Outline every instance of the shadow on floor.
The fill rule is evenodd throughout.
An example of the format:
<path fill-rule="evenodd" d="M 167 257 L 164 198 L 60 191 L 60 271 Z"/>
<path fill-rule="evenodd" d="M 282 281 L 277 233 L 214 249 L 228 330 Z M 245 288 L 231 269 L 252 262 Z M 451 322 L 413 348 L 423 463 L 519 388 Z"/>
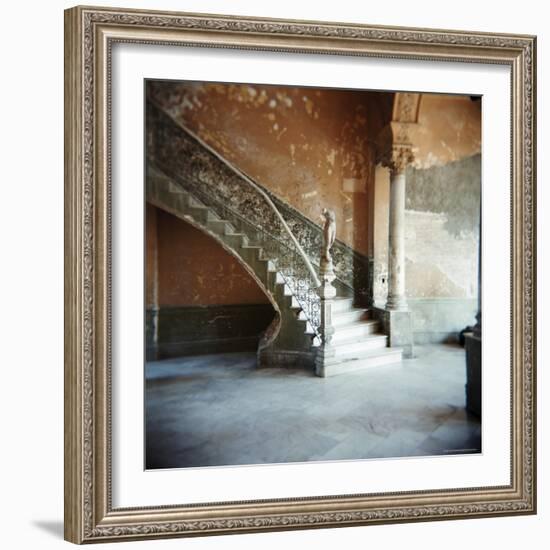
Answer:
<path fill-rule="evenodd" d="M 32 522 L 34 526 L 58 539 L 64 539 L 64 525 L 63 521 L 55 520 L 37 520 Z"/>

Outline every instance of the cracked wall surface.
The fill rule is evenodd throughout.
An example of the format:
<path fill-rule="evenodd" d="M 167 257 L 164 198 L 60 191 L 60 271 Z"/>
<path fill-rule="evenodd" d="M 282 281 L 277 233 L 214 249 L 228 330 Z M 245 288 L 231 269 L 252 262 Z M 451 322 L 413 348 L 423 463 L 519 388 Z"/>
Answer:
<path fill-rule="evenodd" d="M 406 280 L 407 296 L 417 298 L 476 298 L 478 289 L 478 262 L 481 179 L 481 155 L 475 155 L 458 161 L 425 169 L 411 169 L 407 171 L 406 215 Z"/>

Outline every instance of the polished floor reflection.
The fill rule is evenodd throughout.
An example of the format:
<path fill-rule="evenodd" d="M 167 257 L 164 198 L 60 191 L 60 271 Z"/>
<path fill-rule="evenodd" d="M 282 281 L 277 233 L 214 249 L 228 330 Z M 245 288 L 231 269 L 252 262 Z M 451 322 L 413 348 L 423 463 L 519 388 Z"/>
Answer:
<path fill-rule="evenodd" d="M 479 419 L 465 412 L 465 360 L 463 348 L 451 345 L 432 345 L 416 347 L 417 357 L 397 364 L 377 367 L 370 370 L 323 379 L 305 371 L 276 368 L 256 369 L 254 353 L 239 353 L 199 356 L 153 362 L 146 364 L 146 465 L 148 469 L 334 460 L 463 454 L 481 452 L 481 428 Z"/>

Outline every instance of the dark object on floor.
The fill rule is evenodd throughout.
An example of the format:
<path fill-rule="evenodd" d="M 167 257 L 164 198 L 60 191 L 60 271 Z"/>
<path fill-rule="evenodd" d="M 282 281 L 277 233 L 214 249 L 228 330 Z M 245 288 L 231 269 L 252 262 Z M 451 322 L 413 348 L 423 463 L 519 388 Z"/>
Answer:
<path fill-rule="evenodd" d="M 473 326 L 466 326 L 459 334 L 459 342 L 460 346 L 464 347 L 465 343 L 465 334 L 471 332 L 473 332 Z"/>
<path fill-rule="evenodd" d="M 482 414 L 482 376 L 481 378 L 482 366 L 481 347 L 482 345 L 481 338 L 471 333 L 465 335 L 466 365 L 466 376 L 467 380 L 466 387 L 466 409 L 471 413 L 481 418 Z"/>

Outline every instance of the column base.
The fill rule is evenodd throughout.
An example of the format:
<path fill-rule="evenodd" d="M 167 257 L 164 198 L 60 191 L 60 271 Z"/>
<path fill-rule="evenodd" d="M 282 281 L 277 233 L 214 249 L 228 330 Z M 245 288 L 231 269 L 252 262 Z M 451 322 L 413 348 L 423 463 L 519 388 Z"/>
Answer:
<path fill-rule="evenodd" d="M 397 347 L 402 348 L 404 358 L 414 358 L 414 343 L 412 325 L 412 312 L 408 311 L 402 311 L 390 309 L 379 309 L 378 316 L 382 322 L 384 327 L 384 331 L 388 336 L 388 342 L 390 347 Z"/>
<path fill-rule="evenodd" d="M 386 310 L 391 311 L 408 311 L 408 306 L 406 298 L 403 296 L 395 296 L 397 297 L 388 296 L 387 302 L 385 308 Z"/>
<path fill-rule="evenodd" d="M 466 362 L 466 409 L 481 418 L 481 355 L 482 347 L 481 338 L 471 333 L 466 333 L 465 338 Z"/>

